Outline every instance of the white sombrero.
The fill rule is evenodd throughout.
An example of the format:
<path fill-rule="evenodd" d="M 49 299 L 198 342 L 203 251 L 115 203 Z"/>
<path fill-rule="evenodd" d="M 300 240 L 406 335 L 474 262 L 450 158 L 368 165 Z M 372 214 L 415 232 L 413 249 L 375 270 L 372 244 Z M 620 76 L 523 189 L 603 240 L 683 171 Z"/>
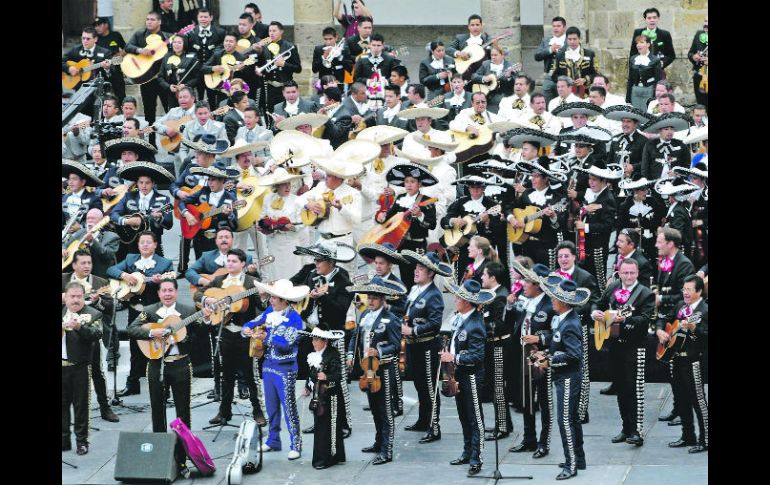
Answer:
<path fill-rule="evenodd" d="M 445 108 L 413 107 L 413 105 L 395 114 L 400 118 L 408 120 L 415 119 L 421 117 L 429 117 L 433 119 L 439 119 L 445 117 L 450 111 Z"/>
<path fill-rule="evenodd" d="M 310 288 L 305 285 L 294 286 L 288 279 L 279 279 L 273 284 L 264 284 L 259 282 L 255 282 L 255 285 L 261 290 L 269 294 L 291 302 L 297 302 L 302 300 L 308 295 Z"/>
<path fill-rule="evenodd" d="M 345 179 L 361 176 L 365 171 L 365 167 L 359 162 L 343 160 L 336 157 L 318 157 L 313 159 L 319 169 L 323 170 L 328 175 L 330 175 Z"/>
<path fill-rule="evenodd" d="M 276 126 L 280 131 L 290 130 L 294 130 L 298 127 L 304 125 L 311 125 L 313 129 L 323 126 L 330 118 L 329 116 L 316 113 L 301 113 L 299 114 L 288 118 L 278 123 Z"/>
<path fill-rule="evenodd" d="M 394 126 L 386 125 L 376 125 L 367 128 L 358 133 L 355 140 L 368 140 L 380 145 L 385 145 L 397 142 L 401 140 L 411 132 Z"/>
<path fill-rule="evenodd" d="M 683 139 L 683 144 L 692 144 L 697 143 L 708 140 L 708 125 L 701 127 L 693 128 L 689 134 Z"/>
<path fill-rule="evenodd" d="M 310 164 L 310 157 L 321 156 L 328 153 L 325 144 L 319 139 L 301 132 L 294 130 L 287 130 L 280 132 L 274 136 L 270 143 L 270 149 L 271 155 L 277 164 L 286 164 L 287 167 L 298 168 Z"/>
<path fill-rule="evenodd" d="M 540 131 L 538 126 L 525 120 L 513 119 L 514 120 L 501 121 L 490 123 L 488 126 L 491 131 L 496 132 L 504 133 L 516 129 L 521 128 L 525 128 Z"/>
<path fill-rule="evenodd" d="M 416 132 L 411 135 L 416 142 L 427 147 L 431 147 L 443 150 L 445 152 L 453 152 L 459 145 L 459 143 L 451 132 L 445 131 L 440 131 L 436 130 L 431 134 L 420 134 Z"/>
<path fill-rule="evenodd" d="M 290 182 L 294 180 L 300 179 L 304 176 L 290 174 L 286 169 L 282 167 L 278 167 L 272 174 L 266 176 L 260 177 L 256 185 L 261 186 L 274 186 L 279 185 Z"/>
<path fill-rule="evenodd" d="M 221 155 L 224 157 L 234 157 L 242 153 L 249 151 L 253 151 L 264 147 L 269 145 L 271 143 L 268 141 L 258 141 L 250 143 L 246 142 L 246 140 L 241 138 L 236 140 L 234 144 L 227 150 Z"/>

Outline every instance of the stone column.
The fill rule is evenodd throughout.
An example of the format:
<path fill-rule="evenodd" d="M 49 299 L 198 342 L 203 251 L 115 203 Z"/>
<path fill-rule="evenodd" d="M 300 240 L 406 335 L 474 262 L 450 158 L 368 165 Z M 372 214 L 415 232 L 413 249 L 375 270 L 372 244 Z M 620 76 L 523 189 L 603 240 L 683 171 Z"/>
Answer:
<path fill-rule="evenodd" d="M 481 0 L 481 10 L 480 14 L 483 20 L 484 31 L 491 36 L 498 35 L 509 30 L 513 31 L 513 35 L 498 42 L 501 46 L 508 49 L 508 54 L 506 58 L 509 62 L 514 63 L 521 62 L 521 34 L 520 11 L 520 0 Z"/>
<path fill-rule="evenodd" d="M 119 32 L 127 42 L 135 31 L 144 28 L 145 22 L 146 14 L 152 10 L 152 0 L 121 0 L 113 2 L 114 31 Z"/>
<path fill-rule="evenodd" d="M 299 84 L 301 94 L 306 95 L 314 94 L 311 87 L 311 81 L 315 76 L 312 72 L 312 54 L 315 45 L 322 43 L 322 32 L 325 27 L 333 25 L 331 2 L 324 0 L 294 0 L 294 42 L 302 60 L 302 71 L 293 78 Z"/>

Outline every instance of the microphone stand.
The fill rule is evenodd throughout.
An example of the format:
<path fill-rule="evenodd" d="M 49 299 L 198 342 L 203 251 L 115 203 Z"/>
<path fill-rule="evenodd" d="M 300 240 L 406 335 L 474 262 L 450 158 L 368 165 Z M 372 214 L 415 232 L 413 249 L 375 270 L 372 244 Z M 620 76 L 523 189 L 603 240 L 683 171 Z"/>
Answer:
<path fill-rule="evenodd" d="M 495 413 L 495 422 L 494 433 L 495 437 L 494 441 L 495 445 L 495 462 L 496 464 L 495 469 L 491 476 L 474 475 L 467 478 L 490 479 L 494 479 L 494 485 L 496 485 L 499 480 L 510 479 L 533 479 L 533 476 L 504 476 L 500 473 L 499 466 L 500 462 L 499 458 L 498 429 L 499 424 L 498 421 L 498 413 Z M 491 320 L 490 324 L 492 329 L 492 334 L 495 335 L 495 321 Z M 483 434 L 479 439 L 484 439 Z"/>

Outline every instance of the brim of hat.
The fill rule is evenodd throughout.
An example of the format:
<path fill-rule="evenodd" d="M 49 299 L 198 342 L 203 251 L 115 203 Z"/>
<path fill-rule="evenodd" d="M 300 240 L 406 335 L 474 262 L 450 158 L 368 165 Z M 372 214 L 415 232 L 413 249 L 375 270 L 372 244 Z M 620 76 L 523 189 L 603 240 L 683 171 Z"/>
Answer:
<path fill-rule="evenodd" d="M 484 185 L 482 186 L 498 185 L 482 177 L 476 176 L 466 176 L 451 182 L 451 185 Z"/>
<path fill-rule="evenodd" d="M 533 271 L 524 267 L 518 261 L 514 260 L 511 263 L 511 265 L 515 271 L 519 273 L 525 280 L 539 284 L 541 282 L 541 278 Z"/>
<path fill-rule="evenodd" d="M 506 138 L 506 142 L 508 145 L 521 148 L 524 142 L 536 142 L 543 146 L 550 146 L 558 141 L 557 137 L 537 129 L 535 130 L 524 128 L 518 128 Z"/>
<path fill-rule="evenodd" d="M 648 114 L 630 105 L 615 105 L 605 109 L 604 114 L 605 118 L 615 121 L 621 121 L 626 118 L 635 120 L 641 123 L 647 123 L 651 118 Z"/>
<path fill-rule="evenodd" d="M 62 177 L 68 177 L 70 173 L 74 173 L 86 180 L 86 185 L 94 187 L 103 185 L 104 181 L 99 178 L 84 165 L 77 161 L 66 159 L 62 159 Z"/>
<path fill-rule="evenodd" d="M 330 118 L 329 116 L 316 113 L 304 113 L 299 115 L 288 118 L 279 122 L 276 126 L 278 129 L 283 131 L 288 130 L 293 130 L 302 125 L 311 125 L 313 129 L 323 126 Z"/>
<path fill-rule="evenodd" d="M 614 171 L 609 169 L 605 169 L 599 168 L 593 165 L 587 169 L 580 167 L 576 165 L 572 168 L 574 170 L 606 180 L 617 180 L 622 178 L 623 174 L 622 169 Z"/>
<path fill-rule="evenodd" d="M 526 160 L 519 160 L 516 164 L 516 170 L 529 174 L 530 174 L 536 171 L 542 173 L 547 177 L 553 180 L 562 182 L 566 181 L 567 177 L 566 173 L 557 172 L 544 168 L 540 165 Z"/>
<path fill-rule="evenodd" d="M 111 158 L 120 158 L 121 154 L 124 150 L 130 150 L 137 153 L 139 159 L 146 159 L 150 158 L 150 155 L 157 153 L 157 149 L 146 141 L 136 138 L 120 138 L 111 143 L 108 141 L 105 145 L 105 156 Z"/>
<path fill-rule="evenodd" d="M 311 136 L 295 130 L 286 130 L 278 133 L 274 136 L 270 142 L 270 151 L 273 158 L 278 164 L 288 154 L 288 150 L 291 149 L 296 153 L 291 162 L 286 163 L 287 167 L 299 168 L 310 164 L 310 157 L 315 156 L 320 156 L 324 151 L 325 146 L 320 139 Z"/>
<path fill-rule="evenodd" d="M 699 128 L 690 134 L 682 140 L 684 144 L 691 144 L 698 143 L 703 141 L 708 140 L 708 126 L 704 126 L 706 127 Z"/>
<path fill-rule="evenodd" d="M 433 119 L 439 119 L 445 117 L 449 112 L 449 110 L 445 108 L 411 107 L 397 113 L 396 116 L 403 119 L 410 120 L 420 117 L 429 117 Z"/>
<path fill-rule="evenodd" d="M 647 180 L 646 177 L 635 181 L 631 181 L 630 179 L 622 179 L 618 184 L 618 188 L 626 190 L 635 190 L 640 189 L 645 187 L 649 188 L 655 185 L 658 180 Z"/>
<path fill-rule="evenodd" d="M 453 270 L 449 264 L 442 262 L 436 265 L 424 256 L 410 250 L 404 250 L 400 254 L 411 263 L 418 263 L 426 267 L 438 275 L 447 277 L 452 276 Z"/>
<path fill-rule="evenodd" d="M 437 184 L 438 180 L 422 165 L 411 163 L 413 164 L 395 164 L 386 174 L 386 179 L 388 183 L 398 186 L 403 186 L 404 179 L 408 176 L 416 178 L 421 182 L 422 186 L 428 187 Z M 417 170 L 419 173 L 415 175 L 413 170 Z"/>
<path fill-rule="evenodd" d="M 476 294 L 466 292 L 462 286 L 458 285 L 446 277 L 444 280 L 445 288 L 453 294 L 470 303 L 478 305 L 489 303 L 491 301 L 495 299 L 495 293 L 489 290 L 482 289 Z"/>
<path fill-rule="evenodd" d="M 688 182 L 683 184 L 677 185 L 673 185 L 669 182 L 661 185 L 655 188 L 656 192 L 663 196 L 670 196 L 687 195 L 700 189 L 701 188 L 697 186 Z"/>
<path fill-rule="evenodd" d="M 446 152 L 453 152 L 459 146 L 459 142 L 455 141 L 442 141 L 433 139 L 429 140 L 424 139 L 422 135 L 417 132 L 411 135 L 415 141 L 422 145 L 430 148 L 431 147 L 440 149 Z M 450 137 L 453 137 L 450 132 Z"/>
<path fill-rule="evenodd" d="M 124 166 L 117 171 L 117 175 L 128 180 L 137 181 L 140 176 L 148 176 L 156 183 L 166 183 L 174 181 L 173 175 L 164 168 L 158 164 L 141 161 L 137 161 Z"/>
<path fill-rule="evenodd" d="M 588 145 L 596 145 L 602 143 L 598 140 L 593 138 L 586 135 L 580 134 L 574 134 L 569 132 L 559 136 L 559 141 L 565 143 L 572 143 Z"/>
<path fill-rule="evenodd" d="M 333 157 L 348 162 L 355 162 L 364 165 L 373 161 L 378 158 L 381 152 L 380 145 L 370 140 L 362 140 L 357 138 L 347 141 L 338 147 L 333 153 Z"/>
<path fill-rule="evenodd" d="M 553 277 L 550 276 L 545 278 L 541 278 L 541 282 L 540 286 L 546 294 L 548 296 L 570 305 L 577 306 L 583 305 L 589 300 L 591 295 L 590 290 L 583 288 L 577 288 L 572 296 L 566 295 L 560 291 L 558 284 L 563 280 L 559 277 Z M 558 282 L 554 280 L 558 278 Z M 555 284 L 550 282 L 555 281 Z"/>
<path fill-rule="evenodd" d="M 652 120 L 643 127 L 642 126 L 642 131 L 646 133 L 657 133 L 661 128 L 672 127 L 676 131 L 681 131 L 686 130 L 690 127 L 690 123 L 686 118 L 677 116 L 667 116 L 663 119 L 658 118 Z"/>
<path fill-rule="evenodd" d="M 588 116 L 594 116 L 602 114 L 604 110 L 602 108 L 586 102 L 575 102 L 573 103 L 567 103 L 554 109 L 552 112 L 553 115 L 561 117 L 570 117 L 574 114 L 585 114 Z"/>
<path fill-rule="evenodd" d="M 707 179 L 708 177 L 708 172 L 704 172 L 696 168 L 689 168 L 681 167 L 677 166 L 672 169 L 675 173 L 680 174 L 684 176 L 692 175 L 700 178 Z"/>
<path fill-rule="evenodd" d="M 443 155 L 436 157 L 432 157 L 424 158 L 414 155 L 407 153 L 396 147 L 394 151 L 396 156 L 416 163 L 422 165 L 426 167 L 431 167 L 439 163 L 443 157 Z"/>
<path fill-rule="evenodd" d="M 377 125 L 365 129 L 358 133 L 355 140 L 366 140 L 371 141 L 379 145 L 387 145 L 401 140 L 408 135 L 410 132 L 401 128 L 389 126 L 390 125 Z"/>
<path fill-rule="evenodd" d="M 525 129 L 539 130 L 538 126 L 534 124 L 527 121 L 518 120 L 514 119 L 515 120 L 509 120 L 503 121 L 493 122 L 488 125 L 489 129 L 494 132 L 504 133 L 512 130 L 524 128 Z"/>
<path fill-rule="evenodd" d="M 357 250 L 360 255 L 367 258 L 373 259 L 377 256 L 381 256 L 385 258 L 389 261 L 396 264 L 406 264 L 409 262 L 397 252 L 389 249 L 381 245 L 372 243 L 359 245 Z"/>
<path fill-rule="evenodd" d="M 401 292 L 391 288 L 384 286 L 373 284 L 365 284 L 361 285 L 352 285 L 345 288 L 351 293 L 373 294 L 393 297 L 403 295 L 406 291 Z"/>
<path fill-rule="evenodd" d="M 344 337 L 344 332 L 335 334 L 333 330 L 329 331 L 318 329 L 318 332 L 323 332 L 323 334 L 313 334 L 313 331 L 309 332 L 304 330 L 299 330 L 296 332 L 300 335 L 305 336 L 311 338 L 320 338 L 326 340 L 337 340 Z M 314 327 L 314 331 L 318 327 Z"/>
<path fill-rule="evenodd" d="M 230 145 L 228 140 L 216 140 L 214 148 L 208 147 L 199 142 L 193 142 L 183 138 L 182 143 L 194 150 L 216 155 L 223 154 L 229 150 Z"/>
<path fill-rule="evenodd" d="M 274 285 L 264 284 L 259 282 L 255 282 L 255 286 L 264 291 L 264 292 L 282 299 L 293 302 L 297 302 L 303 300 L 308 295 L 310 288 L 305 285 L 300 285 L 295 287 L 280 289 L 276 289 Z"/>
<path fill-rule="evenodd" d="M 288 183 L 302 178 L 304 177 L 301 175 L 294 175 L 286 173 L 279 174 L 277 177 L 275 173 L 269 175 L 258 178 L 256 185 L 264 187 L 280 185 L 284 183 Z"/>
<path fill-rule="evenodd" d="M 321 253 L 313 249 L 313 246 L 307 247 L 301 246 L 297 246 L 293 253 L 295 255 L 308 255 L 317 258 L 331 259 L 340 262 L 344 263 L 352 261 L 356 256 L 355 249 L 347 245 L 336 243 L 337 249 L 337 256 L 333 258 L 329 258 L 326 254 Z"/>
<path fill-rule="evenodd" d="M 209 168 L 201 167 L 193 167 L 190 169 L 190 173 L 204 175 L 215 178 L 232 179 L 239 178 L 239 173 L 228 174 L 228 173 L 221 170 Z"/>
<path fill-rule="evenodd" d="M 328 175 L 332 175 L 341 178 L 350 178 L 362 175 L 366 169 L 361 163 L 343 160 L 338 158 L 335 155 L 330 157 L 311 157 L 311 160 L 322 170 Z"/>
<path fill-rule="evenodd" d="M 222 155 L 226 157 L 235 157 L 235 156 L 248 151 L 253 151 L 264 147 L 269 145 L 269 141 L 256 141 L 258 142 L 248 143 L 248 144 L 236 147 L 235 146 L 231 147 L 226 151 Z"/>

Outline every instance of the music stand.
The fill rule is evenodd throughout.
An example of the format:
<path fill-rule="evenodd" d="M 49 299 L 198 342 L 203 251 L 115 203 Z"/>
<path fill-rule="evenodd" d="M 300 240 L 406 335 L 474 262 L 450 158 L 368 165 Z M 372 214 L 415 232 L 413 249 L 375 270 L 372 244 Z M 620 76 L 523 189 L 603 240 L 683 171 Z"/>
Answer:
<path fill-rule="evenodd" d="M 489 476 L 474 475 L 467 478 L 489 479 L 493 479 L 495 485 L 496 485 L 499 480 L 510 479 L 533 479 L 533 476 L 504 476 L 500 473 L 499 466 L 499 452 L 498 435 L 497 431 L 499 426 L 497 413 L 495 413 L 495 424 L 494 428 L 495 440 L 494 439 L 495 447 L 495 461 L 496 465 L 493 474 Z M 491 319 L 490 324 L 492 329 L 492 333 L 494 336 L 495 328 L 495 321 Z M 484 439 L 483 434 L 480 439 Z"/>

